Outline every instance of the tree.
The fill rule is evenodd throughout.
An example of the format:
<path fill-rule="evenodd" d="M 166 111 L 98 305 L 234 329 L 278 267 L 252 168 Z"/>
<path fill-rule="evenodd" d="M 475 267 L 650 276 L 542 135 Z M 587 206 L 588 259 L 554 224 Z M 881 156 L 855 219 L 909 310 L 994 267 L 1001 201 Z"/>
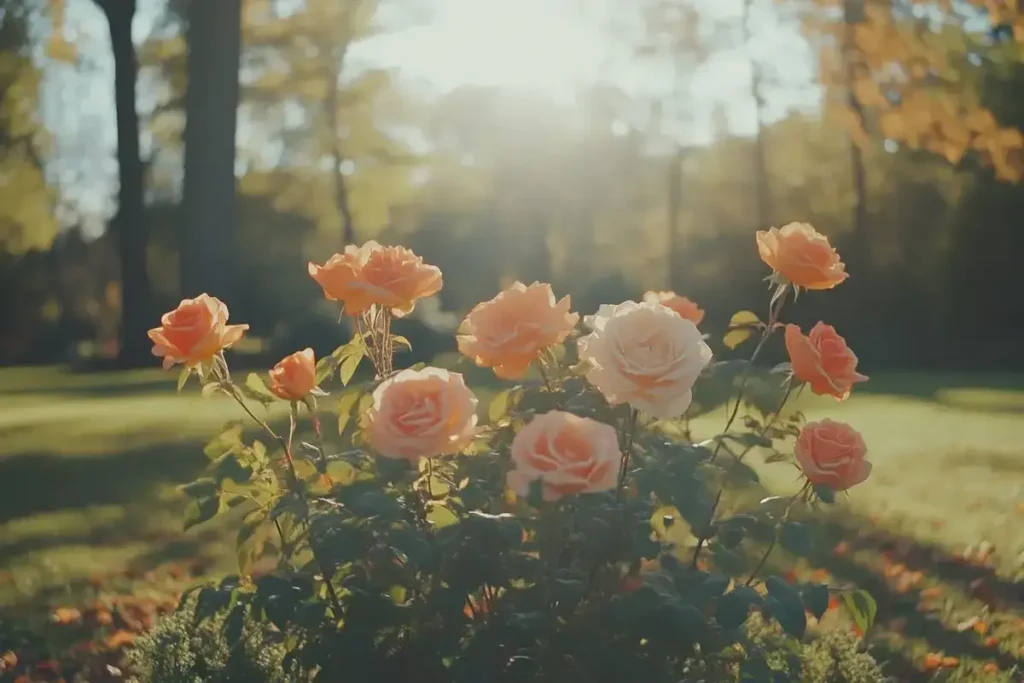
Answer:
<path fill-rule="evenodd" d="M 137 6 L 136 0 L 94 0 L 107 19 L 115 68 L 114 90 L 117 125 L 117 152 L 119 185 L 117 213 L 114 222 L 117 237 L 121 277 L 121 319 L 119 361 L 124 366 L 141 366 L 151 363 L 150 344 L 146 332 L 153 322 L 147 259 L 148 231 L 144 200 L 144 168 L 140 154 L 139 121 L 136 99 L 138 65 L 132 35 L 132 25 Z"/>
<path fill-rule="evenodd" d="M 234 279 L 236 212 L 235 147 L 239 88 L 242 0 L 191 0 L 188 13 L 188 81 L 186 99 L 186 123 L 184 131 L 184 185 L 180 282 L 183 294 L 191 297 L 203 291 L 230 301 Z"/>

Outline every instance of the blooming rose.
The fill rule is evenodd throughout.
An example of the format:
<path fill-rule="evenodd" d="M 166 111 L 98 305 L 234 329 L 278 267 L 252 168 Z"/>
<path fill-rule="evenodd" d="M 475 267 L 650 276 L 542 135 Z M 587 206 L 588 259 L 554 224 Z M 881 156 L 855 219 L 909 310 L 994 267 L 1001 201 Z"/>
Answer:
<path fill-rule="evenodd" d="M 248 329 L 248 325 L 227 325 L 229 314 L 227 306 L 221 301 L 204 293 L 193 299 L 182 300 L 176 309 L 163 315 L 160 327 L 149 330 L 148 335 L 154 343 L 153 354 L 163 358 L 163 366 L 165 370 L 177 363 L 184 363 L 188 368 L 210 360 L 222 351 L 237 342 Z"/>
<path fill-rule="evenodd" d="M 367 414 L 368 441 L 379 454 L 386 457 L 415 461 L 420 458 L 458 452 L 468 445 L 476 433 L 476 414 L 477 398 L 464 382 L 463 375 L 432 367 L 419 370 L 406 369 L 380 384 L 373 394 L 373 404 Z"/>
<path fill-rule="evenodd" d="M 798 326 L 790 324 L 785 327 L 785 343 L 795 377 L 809 384 L 813 393 L 820 395 L 830 395 L 840 400 L 844 400 L 849 396 L 852 386 L 858 382 L 866 381 L 868 378 L 856 372 L 858 358 L 848 347 L 843 337 L 839 335 L 833 327 L 819 321 L 811 330 L 808 336 L 804 336 Z"/>
<path fill-rule="evenodd" d="M 795 447 L 795 455 L 804 474 L 812 484 L 826 486 L 838 491 L 845 490 L 866 480 L 871 471 L 871 463 L 866 460 L 867 448 L 861 435 L 853 428 L 847 424 L 826 419 L 819 422 L 812 422 L 805 424 L 798 437 Z"/>
<path fill-rule="evenodd" d="M 815 230 L 811 225 L 804 223 L 790 223 L 780 229 L 776 228 L 757 232 L 756 239 L 759 253 L 762 260 L 785 280 L 797 286 L 812 290 L 831 289 L 848 278 L 844 265 L 826 237 Z"/>
<path fill-rule="evenodd" d="M 269 375 L 271 384 L 269 388 L 274 394 L 283 399 L 293 401 L 302 400 L 316 385 L 316 373 L 314 352 L 310 347 L 284 358 L 270 370 Z"/>
<path fill-rule="evenodd" d="M 308 266 L 309 274 L 321 285 L 328 299 L 342 301 L 347 315 L 360 315 L 375 304 L 392 310 L 400 318 L 413 310 L 416 300 L 436 294 L 442 287 L 442 277 L 439 268 L 427 265 L 409 249 L 399 246 L 384 247 L 373 241 L 369 241 L 359 248 L 349 245 L 343 254 L 336 254 L 321 267 L 311 262 Z"/>
<path fill-rule="evenodd" d="M 537 416 L 516 434 L 509 449 L 515 468 L 507 474 L 507 485 L 519 496 L 527 496 L 532 482 L 540 479 L 544 501 L 555 501 L 565 496 L 614 489 L 617 485 L 621 459 L 617 433 L 614 427 L 591 419 L 560 411 L 552 411 Z"/>
<path fill-rule="evenodd" d="M 596 315 L 587 318 L 585 322 L 595 331 L 578 342 L 580 359 L 588 361 L 592 367 L 586 378 L 613 404 L 626 403 L 659 419 L 671 419 L 684 414 L 692 400 L 692 386 L 713 355 L 694 323 L 681 317 L 669 308 L 657 303 L 628 301 L 615 306 L 603 304 Z"/>
<path fill-rule="evenodd" d="M 570 312 L 570 299 L 567 295 L 557 303 L 550 284 L 534 283 L 528 286 L 517 281 L 493 298 L 474 307 L 463 321 L 458 338 L 459 351 L 469 357 L 479 366 L 492 368 L 497 376 L 506 379 L 515 379 L 523 376 L 544 349 L 564 341 L 577 323 L 579 316 Z"/>
<path fill-rule="evenodd" d="M 704 318 L 705 312 L 696 303 L 685 297 L 678 295 L 671 291 L 647 291 L 644 296 L 644 301 L 659 303 L 673 310 L 682 317 L 693 322 L 694 324 L 699 325 Z"/>

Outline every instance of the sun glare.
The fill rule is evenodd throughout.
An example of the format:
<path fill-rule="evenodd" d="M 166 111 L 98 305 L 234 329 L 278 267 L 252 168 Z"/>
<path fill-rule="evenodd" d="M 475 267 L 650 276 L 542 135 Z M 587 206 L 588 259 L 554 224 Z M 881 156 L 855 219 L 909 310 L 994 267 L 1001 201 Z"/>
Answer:
<path fill-rule="evenodd" d="M 568 0 L 435 0 L 433 21 L 427 26 L 408 32 L 396 41 L 389 41 L 387 60 L 402 64 L 403 70 L 413 70 L 444 88 L 467 84 L 533 89 L 556 92 L 596 79 L 608 47 L 598 30 L 577 11 Z"/>

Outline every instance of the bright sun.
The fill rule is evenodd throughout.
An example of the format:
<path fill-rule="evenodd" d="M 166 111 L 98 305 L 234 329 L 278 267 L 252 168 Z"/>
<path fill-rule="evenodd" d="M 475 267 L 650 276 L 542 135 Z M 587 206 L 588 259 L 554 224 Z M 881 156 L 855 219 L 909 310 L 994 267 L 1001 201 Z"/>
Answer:
<path fill-rule="evenodd" d="M 608 46 L 599 32 L 574 10 L 566 0 L 433 0 L 434 17 L 429 25 L 404 32 L 401 37 L 387 41 L 386 59 L 433 81 L 444 88 L 467 84 L 539 89 L 556 92 L 584 82 L 596 80 Z"/>

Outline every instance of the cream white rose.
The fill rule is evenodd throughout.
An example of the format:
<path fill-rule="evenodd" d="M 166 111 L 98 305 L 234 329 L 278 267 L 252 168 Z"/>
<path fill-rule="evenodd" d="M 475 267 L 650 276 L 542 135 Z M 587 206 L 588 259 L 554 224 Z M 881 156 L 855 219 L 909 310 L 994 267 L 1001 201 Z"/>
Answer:
<path fill-rule="evenodd" d="M 603 305 L 595 315 L 586 317 L 585 323 L 594 331 L 578 341 L 580 359 L 588 361 L 592 367 L 586 377 L 612 405 L 625 403 L 656 418 L 669 419 L 681 416 L 692 402 L 692 386 L 713 355 L 695 324 L 664 305 L 652 301 L 641 303 L 629 301 L 617 305 Z"/>

